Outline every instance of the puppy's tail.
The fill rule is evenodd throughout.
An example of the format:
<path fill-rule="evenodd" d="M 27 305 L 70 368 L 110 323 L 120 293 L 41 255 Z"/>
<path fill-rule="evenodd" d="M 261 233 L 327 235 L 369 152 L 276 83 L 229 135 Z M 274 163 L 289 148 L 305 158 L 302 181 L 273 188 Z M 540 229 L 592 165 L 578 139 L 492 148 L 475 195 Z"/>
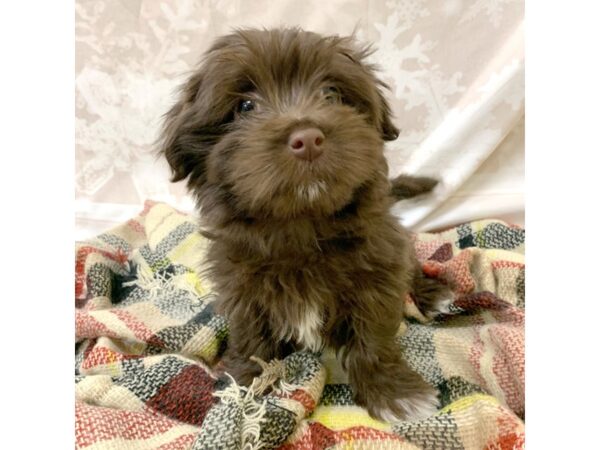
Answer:
<path fill-rule="evenodd" d="M 408 175 L 399 175 L 399 176 L 391 180 L 391 196 L 397 201 L 408 199 L 419 195 L 431 192 L 438 183 L 438 180 L 427 177 L 416 177 Z"/>

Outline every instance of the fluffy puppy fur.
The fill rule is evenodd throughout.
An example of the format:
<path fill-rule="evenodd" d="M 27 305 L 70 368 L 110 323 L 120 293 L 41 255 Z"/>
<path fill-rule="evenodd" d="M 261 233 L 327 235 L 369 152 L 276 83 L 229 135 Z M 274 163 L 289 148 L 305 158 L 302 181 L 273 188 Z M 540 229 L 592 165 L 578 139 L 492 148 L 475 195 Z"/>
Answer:
<path fill-rule="evenodd" d="M 172 169 L 174 181 L 186 179 L 201 212 L 202 228 L 211 241 L 207 259 L 218 296 L 218 308 L 230 321 L 230 339 L 223 358 L 224 367 L 241 383 L 248 385 L 261 369 L 249 358 L 254 355 L 268 361 L 302 349 L 318 351 L 325 345 L 339 350 L 358 404 L 366 407 L 372 416 L 387 420 L 425 417 L 438 406 L 437 391 L 412 370 L 403 359 L 396 337 L 403 315 L 403 299 L 410 291 L 423 312 L 431 316 L 442 310 L 449 296 L 447 289 L 424 276 L 414 255 L 411 236 L 388 211 L 395 200 L 429 191 L 436 182 L 425 178 L 400 177 L 391 185 L 382 144 L 398 135 L 382 92 L 384 84 L 375 77 L 374 68 L 364 61 L 370 50 L 357 45 L 353 38 L 323 36 L 297 29 L 245 30 L 218 39 L 206 54 L 201 65 L 182 88 L 180 99 L 166 115 L 161 148 Z M 317 131 L 320 157 L 310 160 L 297 157 L 291 134 L 308 129 Z"/>

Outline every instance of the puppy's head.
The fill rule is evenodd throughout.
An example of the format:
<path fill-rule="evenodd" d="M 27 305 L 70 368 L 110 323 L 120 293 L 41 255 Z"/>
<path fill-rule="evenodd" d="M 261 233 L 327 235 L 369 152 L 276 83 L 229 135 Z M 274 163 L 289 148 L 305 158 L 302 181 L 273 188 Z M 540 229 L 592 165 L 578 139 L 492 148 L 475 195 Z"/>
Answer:
<path fill-rule="evenodd" d="M 251 217 L 291 218 L 303 215 L 319 216 L 332 214 L 351 202 L 355 192 L 375 177 L 387 176 L 387 168 L 383 154 L 383 141 L 396 139 L 398 131 L 390 119 L 390 110 L 379 89 L 385 85 L 374 76 L 373 68 L 364 62 L 368 49 L 357 47 L 352 38 L 326 37 L 296 29 L 241 30 L 219 39 L 206 54 L 200 68 L 183 86 L 179 100 L 167 114 L 162 137 L 162 150 L 172 168 L 173 182 L 188 178 L 188 185 L 202 206 L 226 203 L 235 214 Z"/>

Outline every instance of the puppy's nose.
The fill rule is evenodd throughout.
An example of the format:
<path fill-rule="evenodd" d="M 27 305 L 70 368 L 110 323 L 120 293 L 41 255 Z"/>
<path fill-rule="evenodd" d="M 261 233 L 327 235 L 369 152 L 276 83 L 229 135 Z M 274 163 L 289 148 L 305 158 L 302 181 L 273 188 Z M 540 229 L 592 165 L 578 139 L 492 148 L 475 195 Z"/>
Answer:
<path fill-rule="evenodd" d="M 297 158 L 309 161 L 312 161 L 318 158 L 323 152 L 323 150 L 321 146 L 325 138 L 325 137 L 321 130 L 317 128 L 307 128 L 305 129 L 297 130 L 291 133 L 288 142 L 289 149 Z"/>

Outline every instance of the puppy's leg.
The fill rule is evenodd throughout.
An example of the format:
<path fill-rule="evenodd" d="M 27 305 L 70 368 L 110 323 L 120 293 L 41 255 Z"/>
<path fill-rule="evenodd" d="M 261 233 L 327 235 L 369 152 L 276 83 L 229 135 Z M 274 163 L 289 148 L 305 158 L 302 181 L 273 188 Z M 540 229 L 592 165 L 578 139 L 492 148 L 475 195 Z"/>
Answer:
<path fill-rule="evenodd" d="M 222 371 L 228 373 L 235 379 L 237 383 L 243 386 L 250 386 L 254 378 L 261 374 L 261 368 L 255 361 L 250 360 L 250 356 L 241 353 L 235 349 L 227 349 L 221 361 L 222 367 Z"/>
<path fill-rule="evenodd" d="M 454 294 L 450 288 L 434 278 L 427 277 L 422 271 L 421 266 L 417 263 L 413 281 L 412 294 L 416 305 L 421 312 L 429 319 L 433 319 L 439 315 L 448 313 L 450 305 L 454 302 L 455 298 Z"/>
<path fill-rule="evenodd" d="M 420 375 L 411 369 L 402 357 L 400 347 L 394 340 L 394 333 L 387 332 L 379 333 L 384 328 L 378 324 L 371 324 L 359 321 L 354 323 L 353 335 L 346 350 L 345 361 L 349 377 L 354 393 L 356 403 L 366 408 L 371 416 L 389 422 L 400 420 L 416 420 L 432 416 L 439 406 L 437 390 L 424 381 Z"/>
<path fill-rule="evenodd" d="M 229 318 L 230 329 L 227 347 L 221 361 L 224 371 L 228 373 L 241 385 L 248 386 L 252 383 L 253 379 L 261 374 L 262 370 L 258 363 L 249 359 L 254 356 L 268 362 L 274 358 L 284 358 L 286 350 L 282 344 L 270 338 L 271 334 L 266 324 L 246 318 L 244 321 L 234 315 Z"/>

